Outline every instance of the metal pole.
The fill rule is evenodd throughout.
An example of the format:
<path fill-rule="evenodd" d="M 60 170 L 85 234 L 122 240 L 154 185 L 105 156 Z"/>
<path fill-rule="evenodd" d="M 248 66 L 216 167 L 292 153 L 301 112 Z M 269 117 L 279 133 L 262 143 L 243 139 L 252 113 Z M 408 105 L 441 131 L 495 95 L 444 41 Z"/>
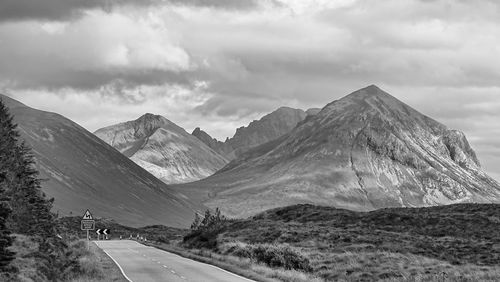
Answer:
<path fill-rule="evenodd" d="M 90 248 L 90 241 L 89 234 L 89 230 L 87 230 L 87 250 L 91 249 Z"/>

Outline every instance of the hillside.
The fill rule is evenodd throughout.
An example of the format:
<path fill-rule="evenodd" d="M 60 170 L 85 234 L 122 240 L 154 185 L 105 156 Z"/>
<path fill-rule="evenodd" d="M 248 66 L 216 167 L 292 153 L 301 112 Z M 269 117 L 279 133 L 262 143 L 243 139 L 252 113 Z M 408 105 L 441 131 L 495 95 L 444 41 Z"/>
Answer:
<path fill-rule="evenodd" d="M 58 114 L 36 110 L 6 96 L 0 96 L 9 109 L 17 124 L 22 137 L 33 150 L 42 183 L 42 188 L 48 197 L 55 198 L 53 210 L 61 215 L 81 215 L 86 209 L 90 209 L 96 217 L 112 218 L 121 223 L 132 226 L 142 226 L 150 224 L 162 224 L 179 227 L 184 227 L 190 224 L 194 212 L 198 207 L 187 200 L 186 196 L 172 189 L 110 146 L 77 124 Z"/>
<path fill-rule="evenodd" d="M 458 204 L 445 206 L 422 208 L 394 208 L 382 209 L 370 212 L 357 212 L 329 207 L 314 206 L 305 204 L 273 209 L 247 219 L 232 220 L 228 222 L 217 238 L 217 252 L 228 255 L 244 257 L 248 255 L 248 251 L 262 244 L 269 244 L 281 246 L 291 246 L 309 259 L 314 274 L 328 281 L 498 281 L 500 274 L 498 267 L 500 263 L 500 235 L 497 231 L 500 227 L 500 205 L 492 204 Z"/>
<path fill-rule="evenodd" d="M 245 217 L 270 208 L 302 203 L 311 203 L 358 210 L 370 210 L 386 207 L 411 207 L 448 204 L 463 202 L 498 202 L 500 198 L 500 185 L 482 171 L 479 161 L 463 133 L 449 129 L 444 125 L 420 113 L 377 87 L 372 85 L 352 93 L 327 105 L 316 115 L 308 117 L 290 132 L 279 138 L 250 150 L 228 164 L 215 175 L 201 181 L 175 187 L 211 207 L 220 207 L 225 214 L 236 217 Z"/>
<path fill-rule="evenodd" d="M 194 181 L 211 175 L 226 164 L 227 160 L 196 138 L 188 133 L 183 129 L 167 119 L 158 115 L 146 114 L 135 120 L 106 127 L 96 131 L 94 134 L 118 150 L 165 183 L 180 183 Z"/>

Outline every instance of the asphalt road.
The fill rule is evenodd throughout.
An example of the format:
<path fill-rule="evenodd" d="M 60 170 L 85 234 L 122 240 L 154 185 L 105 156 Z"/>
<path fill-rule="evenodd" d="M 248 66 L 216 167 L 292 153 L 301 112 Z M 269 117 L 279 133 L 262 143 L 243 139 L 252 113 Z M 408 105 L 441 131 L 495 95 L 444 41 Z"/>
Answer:
<path fill-rule="evenodd" d="M 112 240 L 110 241 L 96 241 L 94 242 L 110 256 L 120 268 L 125 277 L 130 281 L 135 282 L 185 282 L 187 281 L 196 282 L 255 282 L 253 281 L 213 266 L 195 261 L 164 251 L 151 247 L 145 246 L 134 241 L 128 240 Z"/>

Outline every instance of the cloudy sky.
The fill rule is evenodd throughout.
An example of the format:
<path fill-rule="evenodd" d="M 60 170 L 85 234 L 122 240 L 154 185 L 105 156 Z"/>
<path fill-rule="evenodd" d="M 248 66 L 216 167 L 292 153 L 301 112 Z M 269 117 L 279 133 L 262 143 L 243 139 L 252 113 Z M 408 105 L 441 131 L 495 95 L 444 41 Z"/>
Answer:
<path fill-rule="evenodd" d="M 222 139 L 233 134 L 235 129 L 282 105 L 301 108 L 318 107 L 369 84 L 375 84 L 412 106 L 453 128 L 464 131 L 477 151 L 483 164 L 492 175 L 500 180 L 500 19 L 500 2 L 492 0 L 267 0 L 2 0 L 0 4 L 0 91 L 33 107 L 61 113 L 92 131 L 104 126 L 136 118 L 146 112 L 161 114 L 190 131 L 199 126 L 215 137 Z"/>

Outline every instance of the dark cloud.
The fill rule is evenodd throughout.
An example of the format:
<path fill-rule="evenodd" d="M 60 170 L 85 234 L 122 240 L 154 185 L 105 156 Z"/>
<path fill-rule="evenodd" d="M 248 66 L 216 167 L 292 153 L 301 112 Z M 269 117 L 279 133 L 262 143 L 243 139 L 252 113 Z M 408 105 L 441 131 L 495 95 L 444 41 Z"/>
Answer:
<path fill-rule="evenodd" d="M 45 0 L 41 1 L 37 0 L 2 0 L 0 7 L 0 21 L 11 21 L 34 20 L 67 20 L 81 15 L 83 10 L 98 8 L 107 9 L 107 1 L 103 0 Z"/>
<path fill-rule="evenodd" d="M 107 12 L 112 11 L 114 7 L 124 5 L 144 6 L 165 5 L 189 6 L 237 10 L 246 10 L 258 7 L 258 0 L 2 0 L 0 4 L 0 22 L 30 20 L 37 20 L 62 21 L 74 19 L 82 16 L 85 10 L 94 9 L 100 9 Z"/>
<path fill-rule="evenodd" d="M 166 2 L 177 5 L 182 6 L 186 6 L 203 7 L 223 9 L 238 10 L 248 10 L 253 9 L 259 6 L 259 0 L 166 0 Z M 277 6 L 278 2 L 271 1 Z"/>
<path fill-rule="evenodd" d="M 192 84 L 193 80 L 184 74 L 175 72 L 158 70 L 138 71 L 121 71 L 113 72 L 85 71 L 54 69 L 47 68 L 46 72 L 34 65 L 29 71 L 22 69 L 23 73 L 19 72 L 15 77 L 10 77 L 2 74 L 2 78 L 8 81 L 12 81 L 11 88 L 16 89 L 33 89 L 42 88 L 49 89 L 72 88 L 76 90 L 95 90 L 118 81 L 130 87 L 138 85 L 159 85 L 164 83 L 185 85 L 187 86 Z"/>

